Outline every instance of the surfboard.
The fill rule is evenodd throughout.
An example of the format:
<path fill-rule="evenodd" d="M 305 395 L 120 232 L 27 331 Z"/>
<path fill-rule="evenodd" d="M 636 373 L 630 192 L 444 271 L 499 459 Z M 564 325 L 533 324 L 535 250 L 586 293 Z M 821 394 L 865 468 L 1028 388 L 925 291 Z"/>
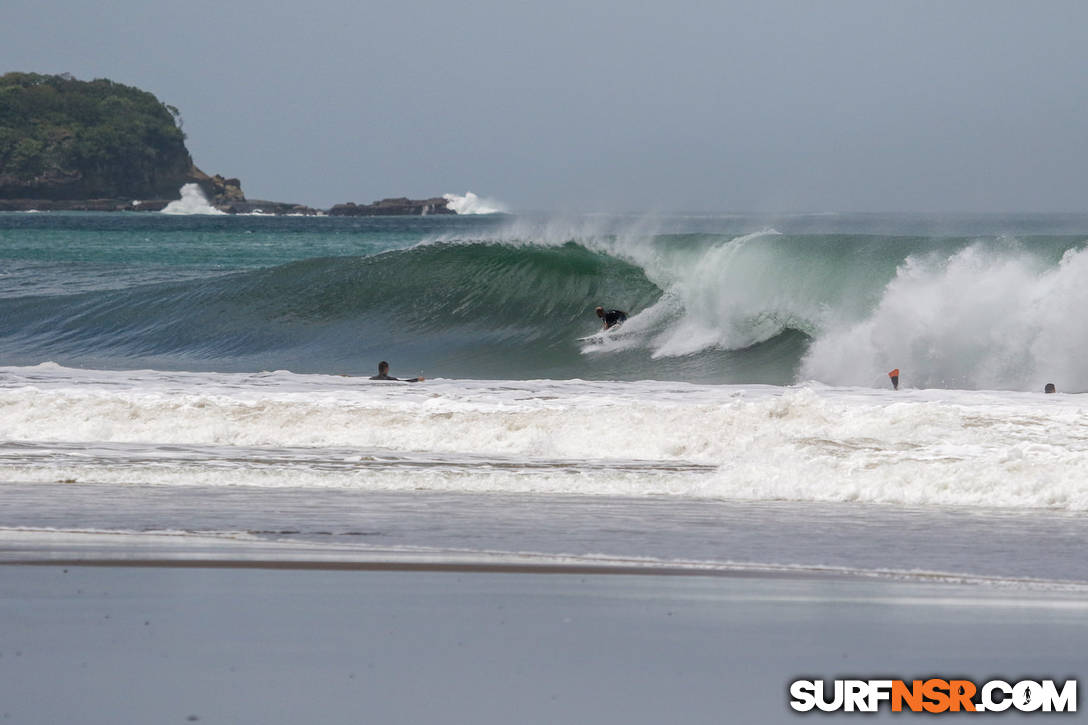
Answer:
<path fill-rule="evenodd" d="M 603 344 L 607 338 L 617 336 L 620 329 L 623 323 L 621 322 L 605 330 L 601 330 L 591 335 L 577 338 L 577 342 L 585 342 L 597 344 Z"/>

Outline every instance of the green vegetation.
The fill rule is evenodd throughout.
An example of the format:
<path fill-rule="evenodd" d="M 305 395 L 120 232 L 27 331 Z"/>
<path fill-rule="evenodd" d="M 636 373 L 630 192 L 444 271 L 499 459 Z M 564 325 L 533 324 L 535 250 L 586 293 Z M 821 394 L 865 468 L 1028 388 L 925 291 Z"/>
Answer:
<path fill-rule="evenodd" d="M 0 198 L 79 199 L 106 198 L 151 198 L 176 196 L 179 187 L 193 175 L 193 164 L 185 145 L 178 110 L 161 102 L 151 93 L 103 79 L 81 82 L 66 74 L 55 76 L 26 73 L 10 73 L 0 76 Z"/>

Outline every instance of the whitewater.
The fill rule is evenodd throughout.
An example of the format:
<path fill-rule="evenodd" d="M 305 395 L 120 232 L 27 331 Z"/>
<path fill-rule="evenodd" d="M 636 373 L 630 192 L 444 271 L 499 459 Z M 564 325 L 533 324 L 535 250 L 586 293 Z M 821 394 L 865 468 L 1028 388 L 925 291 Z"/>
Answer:
<path fill-rule="evenodd" d="M 289 372 L 241 374 L 82 371 L 48 364 L 30 368 L 0 368 L 0 457 L 8 477 L 21 481 L 142 482 L 159 485 L 257 486 L 601 495 L 665 495 L 694 498 L 940 505 L 1079 511 L 1087 510 L 1088 414 L 1077 396 L 930 391 L 894 392 L 832 387 L 712 386 L 663 382 L 516 381 L 460 381 L 439 379 L 412 386 Z"/>
<path fill-rule="evenodd" d="M 805 215 L 778 217 L 444 217 L 350 219 L 128 214 L 0 215 L 0 490 L 5 498 L 0 537 L 12 551 L 41 536 L 63 550 L 118 541 L 169 549 L 234 545 L 323 547 L 347 556 L 550 556 L 597 561 L 670 562 L 695 567 L 760 567 L 1080 586 L 1088 574 L 1071 553 L 1088 540 L 1088 451 L 1082 358 L 1088 339 L 1069 315 L 1085 303 L 1087 220 L 1075 217 L 941 218 Z M 624 308 L 631 317 L 618 331 L 599 334 L 595 305 Z M 426 376 L 422 384 L 368 381 L 384 358 L 399 377 Z M 900 390 L 893 390 L 886 374 L 901 368 Z"/>

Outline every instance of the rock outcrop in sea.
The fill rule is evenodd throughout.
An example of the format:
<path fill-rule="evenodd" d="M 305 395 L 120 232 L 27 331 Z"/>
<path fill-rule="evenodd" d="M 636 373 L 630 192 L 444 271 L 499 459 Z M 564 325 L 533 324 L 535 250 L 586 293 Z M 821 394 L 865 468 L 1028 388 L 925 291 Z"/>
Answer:
<path fill-rule="evenodd" d="M 455 214 L 453 210 L 449 209 L 447 199 L 440 197 L 435 197 L 423 200 L 414 200 L 404 197 L 383 199 L 366 205 L 361 205 L 351 202 L 335 205 L 326 212 L 331 216 L 371 216 L 404 215 Z"/>

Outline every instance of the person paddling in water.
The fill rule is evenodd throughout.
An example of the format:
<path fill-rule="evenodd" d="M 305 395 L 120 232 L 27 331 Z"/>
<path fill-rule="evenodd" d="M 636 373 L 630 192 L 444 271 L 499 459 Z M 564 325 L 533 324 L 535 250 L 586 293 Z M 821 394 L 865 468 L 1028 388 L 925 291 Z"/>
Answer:
<path fill-rule="evenodd" d="M 603 329 L 606 330 L 620 326 L 627 318 L 627 314 L 622 311 L 614 309 L 606 311 L 599 305 L 595 310 L 597 316 L 603 320 Z"/>
<path fill-rule="evenodd" d="M 378 366 L 378 374 L 369 378 L 370 380 L 389 381 L 401 381 L 400 379 L 388 375 L 389 367 L 389 363 L 385 361 L 381 361 Z M 403 380 L 403 382 L 421 382 L 426 379 L 420 375 L 419 377 L 410 379 Z"/>

